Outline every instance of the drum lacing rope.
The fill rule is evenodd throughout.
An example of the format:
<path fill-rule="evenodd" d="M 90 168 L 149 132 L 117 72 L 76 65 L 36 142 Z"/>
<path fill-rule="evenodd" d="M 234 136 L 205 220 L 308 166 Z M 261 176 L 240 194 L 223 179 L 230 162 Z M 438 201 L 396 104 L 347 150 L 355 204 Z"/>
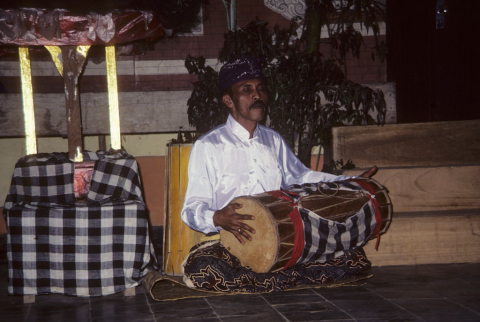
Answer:
<path fill-rule="evenodd" d="M 333 182 L 329 182 L 336 186 L 336 189 L 332 188 L 333 189 L 324 189 L 327 190 L 335 190 L 335 193 L 333 194 L 326 194 L 323 190 L 322 192 L 321 186 L 324 185 L 328 187 L 326 188 L 330 188 L 324 183 L 326 182 L 321 182 L 318 187 L 318 189 L 317 191 L 324 196 L 330 197 L 334 197 L 336 196 L 338 192 L 342 190 L 337 183 Z M 357 198 L 353 197 L 337 196 L 337 198 L 351 200 L 353 200 Z M 349 190 L 344 190 L 347 191 Z"/>

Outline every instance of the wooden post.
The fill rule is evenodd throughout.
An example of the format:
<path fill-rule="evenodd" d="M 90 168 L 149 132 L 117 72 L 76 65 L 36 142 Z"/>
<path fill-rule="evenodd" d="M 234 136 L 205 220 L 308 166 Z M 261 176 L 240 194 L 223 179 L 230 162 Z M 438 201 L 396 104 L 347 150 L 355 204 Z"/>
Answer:
<path fill-rule="evenodd" d="M 26 155 L 37 153 L 34 110 L 33 99 L 33 93 L 31 75 L 31 71 L 29 54 L 28 47 L 24 46 L 19 46 L 19 55 L 21 67 L 22 98 L 23 98 L 24 123 L 25 125 L 26 147 Z"/>
<path fill-rule="evenodd" d="M 106 145 L 106 136 L 104 135 L 100 135 L 98 137 L 98 141 L 99 147 L 98 149 L 103 151 L 107 150 Z"/>
<path fill-rule="evenodd" d="M 112 150 L 121 150 L 121 139 L 120 128 L 118 94 L 117 78 L 116 67 L 115 48 L 112 44 L 112 46 L 106 46 L 107 79 L 108 85 L 109 111 L 111 145 Z"/>
<path fill-rule="evenodd" d="M 66 112 L 67 122 L 68 147 L 69 157 L 71 160 L 82 161 L 75 157 L 80 155 L 83 149 L 83 145 L 81 123 L 80 98 L 78 88 L 78 78 L 82 69 L 86 57 L 77 57 L 76 46 L 61 46 L 63 62 L 63 75 L 65 87 Z M 79 153 L 77 154 L 77 149 Z"/>
<path fill-rule="evenodd" d="M 131 287 L 133 288 L 128 288 L 123 291 L 125 297 L 131 297 L 136 295 L 136 291 L 135 287 Z"/>
<path fill-rule="evenodd" d="M 35 295 L 23 295 L 23 302 L 24 304 L 35 303 L 35 297 L 36 299 Z"/>

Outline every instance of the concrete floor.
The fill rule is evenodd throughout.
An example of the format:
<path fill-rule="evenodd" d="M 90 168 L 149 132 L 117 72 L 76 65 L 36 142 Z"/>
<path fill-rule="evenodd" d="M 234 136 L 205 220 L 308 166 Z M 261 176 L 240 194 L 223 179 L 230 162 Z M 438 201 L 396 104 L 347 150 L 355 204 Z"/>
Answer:
<path fill-rule="evenodd" d="M 37 296 L 34 304 L 23 304 L 22 296 L 7 296 L 7 267 L 6 263 L 0 263 L 0 322 L 39 321 L 45 322 L 82 321 L 202 321 L 480 321 L 480 264 L 459 264 L 373 267 L 366 273 L 374 274 L 372 278 L 358 282 L 358 286 L 349 286 L 282 292 L 271 294 L 227 296 L 160 302 L 153 301 L 142 287 L 138 287 L 136 296 L 124 298 L 123 293 L 99 298 L 80 298 L 64 296 L 56 294 Z"/>

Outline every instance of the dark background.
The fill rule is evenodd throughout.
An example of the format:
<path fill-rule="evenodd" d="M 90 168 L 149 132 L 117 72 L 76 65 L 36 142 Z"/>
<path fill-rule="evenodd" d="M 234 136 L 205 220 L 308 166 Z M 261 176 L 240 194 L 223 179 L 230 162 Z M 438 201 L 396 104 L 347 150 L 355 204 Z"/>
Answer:
<path fill-rule="evenodd" d="M 437 0 L 387 0 L 387 44 L 390 51 L 387 68 L 388 80 L 396 83 L 398 123 L 446 121 L 480 119 L 480 110 L 477 96 L 480 92 L 479 72 L 480 46 L 480 28 L 477 23 L 479 13 L 479 0 L 445 0 L 445 21 L 443 29 L 436 29 Z"/>

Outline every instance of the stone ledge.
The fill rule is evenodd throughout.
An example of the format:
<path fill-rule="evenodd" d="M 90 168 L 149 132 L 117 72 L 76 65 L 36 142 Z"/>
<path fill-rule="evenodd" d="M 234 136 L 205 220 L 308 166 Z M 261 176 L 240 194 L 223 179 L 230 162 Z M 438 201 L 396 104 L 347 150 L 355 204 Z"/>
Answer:
<path fill-rule="evenodd" d="M 431 211 L 437 211 L 467 209 L 473 209 L 480 208 L 480 165 L 471 165 L 467 166 L 435 167 L 393 168 L 380 168 L 378 172 L 373 178 L 385 186 L 389 191 L 393 206 L 394 212 Z M 358 175 L 364 171 L 361 169 L 353 169 L 341 173 L 349 176 Z"/>
<path fill-rule="evenodd" d="M 380 167 L 417 167 L 479 164 L 480 157 L 480 137 L 479 133 L 480 119 L 470 121 L 461 121 L 426 123 L 404 124 L 389 124 L 382 126 L 350 126 L 334 128 L 332 132 L 333 138 L 333 160 L 346 160 L 351 159 L 356 166 L 362 168 L 371 166 L 375 164 Z"/>
<path fill-rule="evenodd" d="M 374 266 L 407 265 L 456 263 L 480 263 L 480 250 L 478 246 L 480 242 L 480 209 L 472 209 L 464 212 L 460 211 L 445 213 L 421 213 L 397 216 L 394 212 L 392 223 L 388 231 L 381 237 L 378 252 L 375 248 L 375 240 L 371 240 L 364 248 L 368 257 Z"/>

